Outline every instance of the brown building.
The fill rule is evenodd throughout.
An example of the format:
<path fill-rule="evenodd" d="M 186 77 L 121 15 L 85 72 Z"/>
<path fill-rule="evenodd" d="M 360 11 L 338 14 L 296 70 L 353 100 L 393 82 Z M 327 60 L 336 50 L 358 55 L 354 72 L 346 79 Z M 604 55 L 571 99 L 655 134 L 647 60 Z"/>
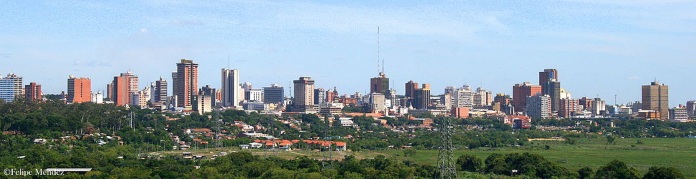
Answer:
<path fill-rule="evenodd" d="M 513 105 L 515 112 L 524 112 L 526 107 L 526 101 L 527 97 L 533 96 L 542 92 L 542 90 L 541 86 L 537 85 L 532 85 L 532 84 L 528 82 L 523 82 L 525 83 L 513 85 Z"/>
<path fill-rule="evenodd" d="M 405 84 L 405 96 L 412 99 L 414 98 L 414 94 L 417 89 L 419 89 L 418 83 L 412 82 L 414 81 L 410 81 Z"/>
<path fill-rule="evenodd" d="M 565 98 L 561 99 L 560 100 L 560 105 L 559 103 L 560 108 L 558 111 L 558 116 L 566 118 L 570 118 L 573 114 L 575 114 L 577 107 L 577 100 L 576 100 Z"/>
<path fill-rule="evenodd" d="M 668 120 L 669 115 L 668 98 L 668 86 L 655 81 L 648 85 L 642 85 L 642 108 L 645 110 L 651 110 L 656 111 L 659 115 L 659 120 Z"/>
<path fill-rule="evenodd" d="M 198 93 L 198 65 L 191 60 L 181 59 L 180 63 L 177 63 L 177 71 L 173 73 L 173 93 L 176 97 L 177 101 L 177 107 L 191 107 L 193 99 Z"/>
<path fill-rule="evenodd" d="M 31 82 L 29 85 L 25 85 L 25 96 L 26 100 L 31 101 L 41 101 L 42 99 L 42 94 L 41 85 L 36 84 L 35 82 Z"/>
<path fill-rule="evenodd" d="M 412 106 L 417 109 L 427 109 L 430 105 L 431 101 L 430 99 L 431 93 L 430 84 L 425 83 L 427 84 L 422 84 L 422 88 L 421 89 L 417 89 L 414 91 L 414 95 L 413 99 Z"/>
<path fill-rule="evenodd" d="M 90 102 L 91 100 L 91 80 L 88 78 L 77 78 L 71 75 L 68 80 L 68 92 L 66 100 L 67 100 L 67 103 L 77 103 Z"/>
<path fill-rule="evenodd" d="M 293 104 L 295 108 L 295 112 L 306 112 L 314 107 L 314 87 L 315 81 L 309 77 L 301 77 L 297 80 L 293 80 L 294 88 L 294 93 Z"/>
<path fill-rule="evenodd" d="M 380 72 L 378 77 L 371 78 L 370 83 L 370 93 L 379 93 L 383 94 L 388 97 L 391 96 L 389 88 L 389 80 L 384 73 Z"/>
<path fill-rule="evenodd" d="M 578 100 L 578 104 L 576 105 L 581 105 L 583 106 L 581 110 L 592 110 L 593 106 L 592 103 L 593 105 L 593 99 L 585 97 L 582 97 L 582 98 Z"/>
<path fill-rule="evenodd" d="M 131 94 L 138 92 L 138 77 L 130 72 L 125 73 L 121 73 L 120 76 L 115 76 L 112 82 L 111 87 L 111 94 L 113 98 L 112 101 L 118 106 L 124 106 L 127 104 L 131 104 Z"/>

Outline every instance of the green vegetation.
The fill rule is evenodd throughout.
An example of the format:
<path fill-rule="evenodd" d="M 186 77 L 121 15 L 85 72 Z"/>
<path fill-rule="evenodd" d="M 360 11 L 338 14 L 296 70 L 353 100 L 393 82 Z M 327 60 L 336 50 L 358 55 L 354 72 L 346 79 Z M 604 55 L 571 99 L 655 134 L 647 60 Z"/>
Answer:
<path fill-rule="evenodd" d="M 232 177 L 291 178 L 299 177 L 314 178 L 427 178 L 438 176 L 436 164 L 439 142 L 439 134 L 430 130 L 430 126 L 420 126 L 424 122 L 402 118 L 382 118 L 387 125 L 377 124 L 373 118 L 364 116 L 352 117 L 355 127 L 343 127 L 336 123 L 329 125 L 327 118 L 314 115 L 274 116 L 231 110 L 220 112 L 220 123 L 210 114 L 173 114 L 145 109 L 121 107 L 88 103 L 67 105 L 55 100 L 39 103 L 18 100 L 12 103 L 0 103 L 0 127 L 5 133 L 0 135 L 0 168 L 25 168 L 80 167 L 95 168 L 85 176 L 98 178 L 113 176 L 125 178 L 152 176 L 163 178 L 228 178 Z M 515 130 L 496 119 L 454 119 L 455 129 L 453 141 L 460 177 L 483 178 L 523 175 L 535 178 L 565 177 L 598 178 L 613 177 L 678 178 L 682 177 L 696 178 L 696 139 L 683 138 L 691 135 L 696 128 L 696 123 L 670 123 L 659 121 L 595 119 L 591 122 L 583 120 L 542 120 L 534 122 L 538 128 L 545 130 Z M 236 137 L 242 130 L 234 124 L 238 123 L 257 127 L 255 131 L 290 140 L 322 139 L 347 142 L 349 151 L 333 152 L 329 161 L 320 161 L 328 154 L 318 146 L 295 146 L 301 150 L 271 152 L 259 149 L 236 153 L 238 145 L 250 143 L 254 138 Z M 222 141 L 226 148 L 213 148 L 205 143 L 216 142 L 211 134 L 193 134 L 184 132 L 190 128 L 214 128 L 222 123 L 223 136 L 231 137 Z M 198 155 L 206 155 L 206 159 L 184 159 L 179 151 L 170 151 L 175 144 L 173 136 L 180 137 L 181 141 L 192 145 L 190 151 Z M 219 157 L 209 160 L 222 151 L 235 154 L 231 157 Z M 433 125 L 439 125 L 444 118 L 433 118 Z M 614 122 L 616 127 L 609 127 L 608 122 Z M 36 143 L 35 139 L 46 139 Z"/>

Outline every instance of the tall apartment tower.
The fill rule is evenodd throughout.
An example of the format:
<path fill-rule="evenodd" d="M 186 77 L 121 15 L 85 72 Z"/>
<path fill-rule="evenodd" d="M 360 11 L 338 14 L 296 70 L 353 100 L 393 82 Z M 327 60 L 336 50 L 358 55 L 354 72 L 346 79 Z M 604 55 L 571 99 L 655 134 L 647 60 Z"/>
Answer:
<path fill-rule="evenodd" d="M 413 106 L 417 109 L 427 109 L 431 102 L 430 98 L 431 94 L 431 91 L 430 84 L 425 83 L 427 84 L 422 84 L 422 88 L 414 90 L 414 95 Z"/>
<path fill-rule="evenodd" d="M 370 83 L 370 93 L 381 93 L 385 95 L 386 96 L 391 96 L 389 88 L 389 80 L 383 72 L 380 72 L 378 77 L 371 78 Z"/>
<path fill-rule="evenodd" d="M 263 94 L 264 92 L 263 98 L 263 102 L 267 104 L 273 103 L 278 104 L 283 103 L 284 97 L 284 89 L 281 85 L 273 84 L 269 87 L 263 87 Z"/>
<path fill-rule="evenodd" d="M 139 92 L 138 86 L 139 80 L 138 82 L 138 77 L 133 74 L 131 71 L 125 73 L 121 73 L 120 76 L 115 76 L 112 82 L 112 93 L 113 97 L 112 101 L 118 106 L 124 106 L 132 103 L 132 96 L 130 96 Z"/>
<path fill-rule="evenodd" d="M 539 119 L 543 119 L 550 118 L 551 116 L 551 105 L 550 107 L 551 100 L 549 95 L 537 94 L 537 95 L 526 97 L 526 108 L 525 113 L 532 118 Z"/>
<path fill-rule="evenodd" d="M 314 83 L 316 82 L 309 77 L 301 77 L 297 80 L 293 80 L 294 88 L 294 97 L 293 104 L 295 107 L 296 111 L 306 111 L 314 106 Z"/>
<path fill-rule="evenodd" d="M 668 100 L 668 86 L 655 81 L 648 85 L 642 85 L 642 106 L 644 110 L 653 110 L 659 113 L 660 117 L 660 120 L 668 120 L 669 118 L 668 113 L 669 115 Z"/>
<path fill-rule="evenodd" d="M 160 77 L 160 79 L 156 81 L 155 80 L 155 84 L 153 90 L 152 98 L 154 102 L 163 102 L 166 98 L 167 100 L 168 90 L 168 85 L 166 80 L 162 77 Z"/>
<path fill-rule="evenodd" d="M 235 69 L 229 69 L 223 68 L 221 73 L 222 77 L 222 83 L 221 87 L 222 93 L 222 106 L 229 107 L 237 107 L 235 108 L 241 107 L 240 103 L 242 100 L 244 92 L 240 86 L 239 70 Z"/>
<path fill-rule="evenodd" d="M 71 75 L 70 75 L 67 81 L 68 85 L 68 87 L 67 92 L 68 90 L 67 99 L 67 103 L 77 103 L 90 102 L 91 100 L 91 80 L 88 78 L 78 78 Z"/>
<path fill-rule="evenodd" d="M 549 95 L 551 99 L 551 103 L 552 111 L 558 111 L 560 107 L 560 82 L 558 79 L 558 71 L 555 69 L 545 69 L 544 71 L 540 72 L 539 73 L 539 84 L 542 88 L 542 93 L 546 95 Z"/>
<path fill-rule="evenodd" d="M 2 99 L 6 102 L 13 102 L 15 98 L 20 97 L 24 97 L 24 90 L 23 86 L 22 77 L 17 75 L 13 73 L 9 73 L 5 78 L 0 77 L 0 99 Z"/>
<path fill-rule="evenodd" d="M 316 88 L 318 89 L 314 89 L 314 99 L 313 103 L 316 105 L 320 105 L 325 103 L 327 102 L 326 99 L 327 91 L 324 90 L 324 88 Z"/>
<path fill-rule="evenodd" d="M 537 85 L 532 85 L 532 84 L 528 82 L 523 82 L 525 83 L 513 85 L 513 105 L 515 112 L 524 112 L 526 107 L 526 103 L 527 97 L 532 96 L 533 96 L 542 92 L 542 87 Z"/>
<path fill-rule="evenodd" d="M 191 108 L 192 106 L 193 99 L 198 93 L 198 65 L 191 60 L 181 59 L 180 63 L 177 63 L 177 71 L 173 75 L 173 93 L 176 98 L 177 102 L 176 103 L 177 107 Z"/>
<path fill-rule="evenodd" d="M 464 85 L 460 88 L 455 89 L 453 95 L 452 94 L 453 103 L 453 107 L 456 108 L 472 108 L 474 100 L 474 96 L 473 92 L 470 87 L 471 86 L 465 85 Z"/>
<path fill-rule="evenodd" d="M 38 84 L 34 82 L 32 82 L 28 85 L 25 85 L 24 92 L 25 90 L 25 97 L 27 101 L 41 101 L 43 93 L 42 95 L 41 85 Z"/>

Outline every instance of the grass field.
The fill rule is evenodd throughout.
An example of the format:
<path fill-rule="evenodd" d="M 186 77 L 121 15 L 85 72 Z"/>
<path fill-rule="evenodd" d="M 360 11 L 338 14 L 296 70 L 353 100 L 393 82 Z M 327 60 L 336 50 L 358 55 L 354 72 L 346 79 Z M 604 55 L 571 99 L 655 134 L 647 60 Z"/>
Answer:
<path fill-rule="evenodd" d="M 497 149 L 481 148 L 470 150 L 455 150 L 455 158 L 465 153 L 477 156 L 483 160 L 488 156 L 494 153 L 520 153 L 527 152 L 540 155 L 574 172 L 583 167 L 588 166 L 595 170 L 614 159 L 622 161 L 637 169 L 642 176 L 652 166 L 666 166 L 678 168 L 687 178 L 696 178 L 696 139 L 676 138 L 641 138 L 642 144 L 637 144 L 638 139 L 632 138 L 621 139 L 617 138 L 614 144 L 607 144 L 606 139 L 580 139 L 573 145 L 558 141 L 535 141 L 529 145 L 518 147 L 496 148 Z M 353 155 L 359 158 L 372 158 L 378 155 L 382 155 L 399 159 L 407 159 L 436 166 L 438 150 L 418 150 L 415 156 L 403 157 L 403 150 L 379 150 L 377 151 L 339 152 L 332 152 L 332 158 L 338 160 L 347 155 Z M 276 156 L 289 159 L 301 156 L 306 156 L 317 159 L 328 157 L 328 153 L 300 150 L 272 152 L 266 152 L 259 150 L 250 150 L 254 155 L 267 156 Z M 239 151 L 238 147 L 227 148 L 192 150 L 193 153 L 208 155 L 216 154 L 220 151 Z M 546 145 L 550 146 L 547 151 Z"/>

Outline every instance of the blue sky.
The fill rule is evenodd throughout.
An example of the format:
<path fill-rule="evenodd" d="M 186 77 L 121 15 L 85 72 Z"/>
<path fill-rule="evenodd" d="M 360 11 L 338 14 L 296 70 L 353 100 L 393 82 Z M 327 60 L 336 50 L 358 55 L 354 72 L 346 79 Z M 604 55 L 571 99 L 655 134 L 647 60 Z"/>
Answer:
<path fill-rule="evenodd" d="M 409 80 L 431 84 L 435 94 L 443 93 L 445 86 L 479 86 L 497 93 L 511 93 L 513 84 L 527 81 L 538 84 L 538 72 L 546 68 L 557 68 L 562 87 L 571 92 L 574 98 L 600 96 L 612 105 L 616 94 L 619 103 L 640 100 L 640 87 L 656 79 L 670 86 L 670 105 L 674 106 L 696 98 L 692 89 L 696 89 L 696 83 L 691 82 L 696 59 L 696 1 L 604 1 L 582 0 L 556 1 L 304 1 L 177 1 L 153 0 L 149 1 L 0 1 L 0 73 L 14 72 L 24 77 L 25 83 L 37 82 L 43 85 L 44 93 L 59 93 L 66 90 L 66 78 L 70 75 L 92 78 L 93 90 L 105 90 L 107 83 L 120 73 L 130 70 L 140 77 L 141 87 L 163 76 L 170 81 L 176 62 L 183 58 L 191 59 L 200 64 L 199 85 L 220 86 L 220 68 L 228 67 L 240 69 L 241 81 L 251 83 L 257 88 L 277 83 L 288 87 L 298 76 L 311 76 L 319 87 L 330 88 L 336 86 L 341 94 L 369 91 L 369 78 L 377 76 L 377 26 L 380 27 L 380 58 L 385 60 L 385 71 L 398 93 L 403 94 L 404 83 Z"/>

